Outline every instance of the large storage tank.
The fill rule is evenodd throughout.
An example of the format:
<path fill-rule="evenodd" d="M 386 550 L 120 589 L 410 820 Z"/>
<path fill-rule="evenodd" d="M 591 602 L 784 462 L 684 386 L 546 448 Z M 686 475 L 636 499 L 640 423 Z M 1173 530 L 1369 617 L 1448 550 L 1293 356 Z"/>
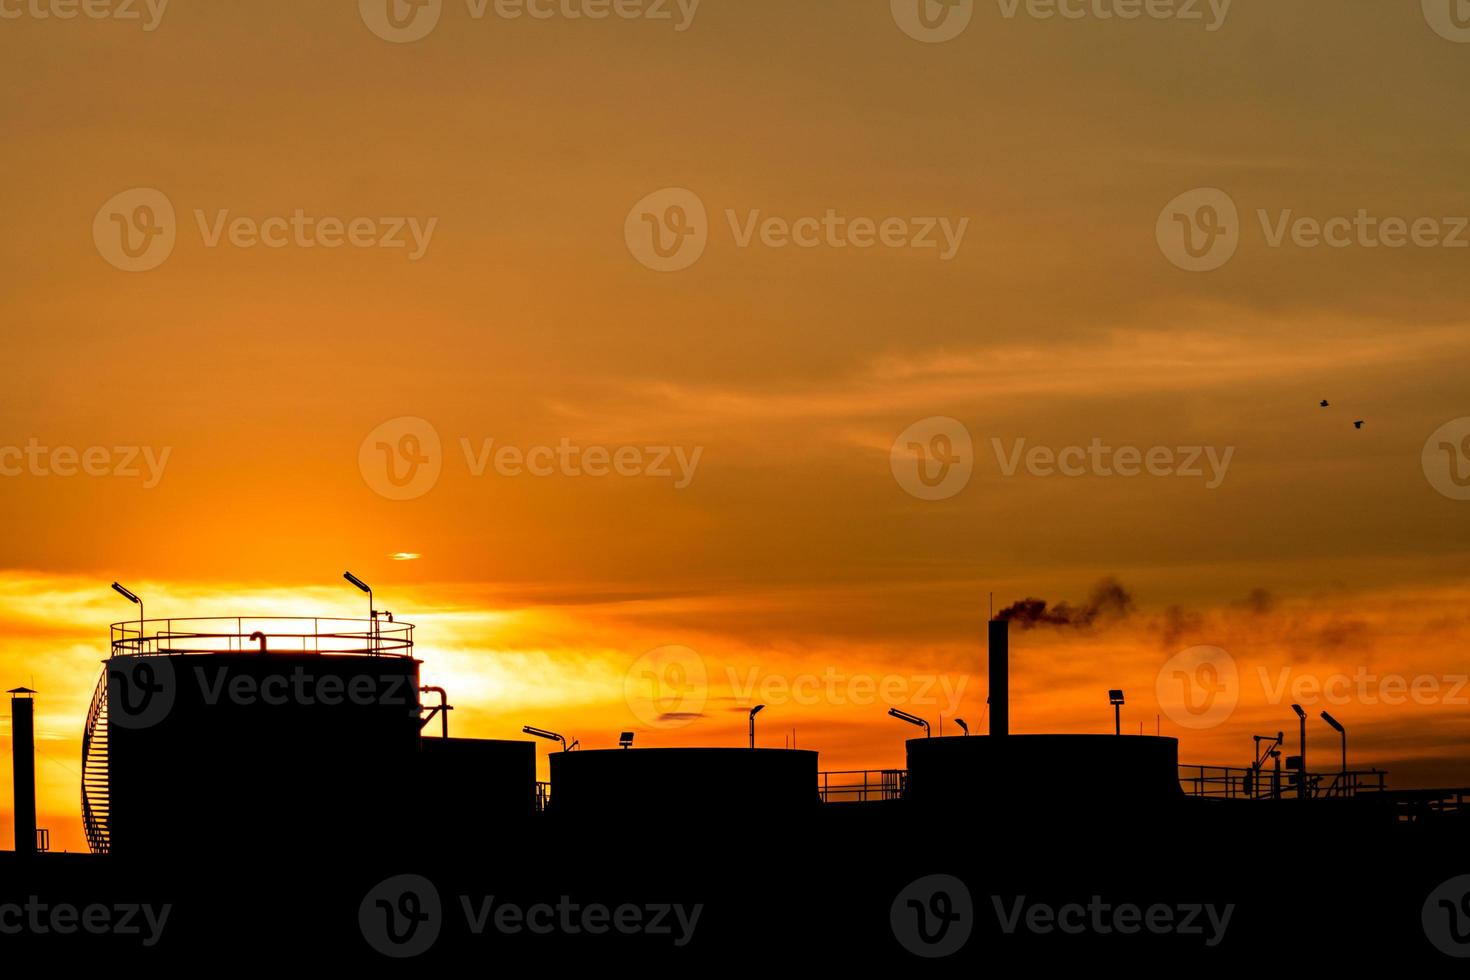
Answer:
<path fill-rule="evenodd" d="M 310 619 L 257 621 L 230 619 L 134 623 L 114 628 L 113 656 L 106 662 L 84 738 L 84 814 L 92 848 L 128 857 L 182 850 L 272 852 L 351 846 L 388 834 L 410 814 L 416 797 L 415 761 L 420 731 L 419 662 L 413 656 L 412 626 Z"/>

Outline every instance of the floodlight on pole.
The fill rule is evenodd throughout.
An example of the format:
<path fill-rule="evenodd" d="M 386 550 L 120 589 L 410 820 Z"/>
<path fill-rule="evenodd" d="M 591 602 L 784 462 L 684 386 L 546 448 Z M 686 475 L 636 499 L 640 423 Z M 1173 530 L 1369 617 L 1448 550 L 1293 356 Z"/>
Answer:
<path fill-rule="evenodd" d="M 1115 709 L 1115 735 L 1121 735 L 1121 708 L 1125 703 L 1124 692 L 1119 689 L 1111 689 L 1109 692 L 1109 702 Z"/>
<path fill-rule="evenodd" d="M 900 710 L 896 708 L 891 708 L 888 713 L 892 717 L 896 718 L 907 723 L 924 728 L 926 732 L 926 738 L 932 737 L 932 733 L 930 723 L 923 719 L 915 715 Z"/>
<path fill-rule="evenodd" d="M 1325 710 L 1320 713 L 1320 717 L 1341 735 L 1342 766 L 1341 770 L 1344 780 L 1348 770 L 1347 763 L 1346 733 L 1345 727 Z M 1342 791 L 1346 792 L 1345 783 Z"/>
<path fill-rule="evenodd" d="M 372 643 L 372 638 L 376 631 L 376 621 L 377 613 L 374 607 L 372 588 L 348 570 L 342 577 L 369 596 L 370 621 L 370 647 Z"/>
<path fill-rule="evenodd" d="M 111 586 L 112 589 L 130 601 L 139 606 L 139 624 L 138 653 L 143 653 L 144 617 L 144 605 L 141 598 L 115 581 Z"/>
<path fill-rule="evenodd" d="M 560 742 L 564 752 L 569 750 L 565 739 L 562 735 L 530 726 L 523 726 L 523 733 L 548 740 Z"/>
<path fill-rule="evenodd" d="M 755 749 L 755 716 L 766 707 L 764 704 L 759 704 L 750 709 L 749 715 L 749 745 L 751 749 Z"/>
<path fill-rule="evenodd" d="M 1308 792 L 1306 775 L 1307 771 L 1306 732 L 1307 714 L 1300 704 L 1294 703 L 1290 706 L 1299 719 L 1299 734 L 1298 795 L 1302 797 L 1306 796 Z"/>

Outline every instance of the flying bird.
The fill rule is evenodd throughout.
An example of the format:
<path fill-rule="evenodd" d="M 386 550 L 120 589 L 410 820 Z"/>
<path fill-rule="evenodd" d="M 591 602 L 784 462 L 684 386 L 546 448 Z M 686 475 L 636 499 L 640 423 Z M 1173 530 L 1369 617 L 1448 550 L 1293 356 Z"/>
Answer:
<path fill-rule="evenodd" d="M 1320 407 L 1325 408 L 1329 407 L 1329 402 L 1325 399 L 1320 402 Z"/>
<path fill-rule="evenodd" d="M 1358 420 L 1354 422 L 1355 429 L 1361 430 L 1365 424 L 1363 420 Z"/>

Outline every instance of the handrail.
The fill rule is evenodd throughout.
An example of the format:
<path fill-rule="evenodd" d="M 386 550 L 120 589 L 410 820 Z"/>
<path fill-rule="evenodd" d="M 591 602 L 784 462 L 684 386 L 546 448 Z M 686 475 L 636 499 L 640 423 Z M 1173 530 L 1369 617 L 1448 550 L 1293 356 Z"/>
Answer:
<path fill-rule="evenodd" d="M 110 655 L 140 656 L 210 654 L 244 652 L 329 654 L 361 654 L 402 657 L 412 657 L 414 625 L 407 623 L 357 619 L 273 616 L 269 617 L 203 617 L 125 621 L 111 625 Z"/>
<path fill-rule="evenodd" d="M 902 797 L 906 786 L 907 772 L 902 769 L 826 771 L 819 773 L 818 794 L 823 803 L 840 803 L 896 800 Z M 840 779 L 834 782 L 832 777 L 862 777 L 859 779 Z"/>
<path fill-rule="evenodd" d="M 1292 769 L 1277 769 L 1182 764 L 1178 766 L 1180 786 L 1188 796 L 1206 798 L 1229 799 L 1328 798 L 1349 798 L 1386 790 L 1387 772 L 1375 769 L 1330 773 L 1300 772 Z M 1299 776 L 1305 780 L 1305 793 L 1299 781 Z"/>

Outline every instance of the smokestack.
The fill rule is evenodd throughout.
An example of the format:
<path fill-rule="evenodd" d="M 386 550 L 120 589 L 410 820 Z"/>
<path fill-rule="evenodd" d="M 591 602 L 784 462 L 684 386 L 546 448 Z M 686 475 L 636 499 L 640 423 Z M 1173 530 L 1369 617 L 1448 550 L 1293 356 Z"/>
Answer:
<path fill-rule="evenodd" d="M 990 735 L 1009 735 L 1008 666 L 1008 620 L 992 618 L 989 622 L 988 651 Z"/>
<path fill-rule="evenodd" d="M 12 743 L 13 753 L 15 850 L 18 855 L 35 854 L 37 845 L 34 746 L 34 691 L 23 687 L 8 691 L 12 696 Z"/>

